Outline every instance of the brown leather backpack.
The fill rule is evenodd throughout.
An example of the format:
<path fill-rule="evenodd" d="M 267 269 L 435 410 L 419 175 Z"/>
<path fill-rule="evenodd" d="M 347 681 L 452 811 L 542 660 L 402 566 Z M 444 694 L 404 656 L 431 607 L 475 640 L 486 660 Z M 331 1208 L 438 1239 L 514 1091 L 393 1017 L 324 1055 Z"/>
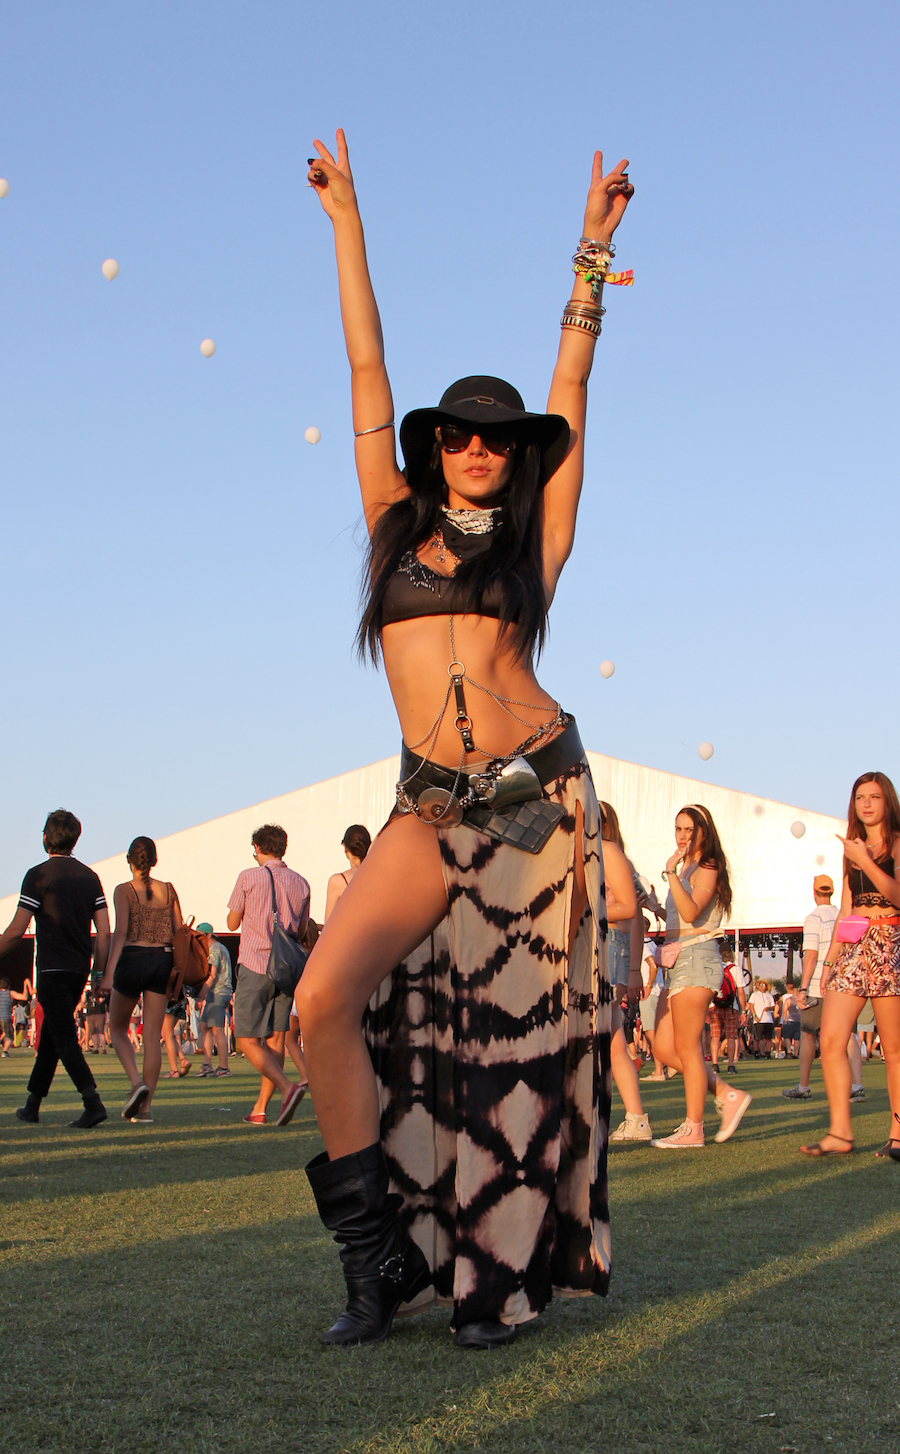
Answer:
<path fill-rule="evenodd" d="M 184 985 L 195 987 L 203 984 L 209 976 L 210 969 L 204 935 L 199 934 L 193 927 L 195 915 L 174 930 L 173 947 L 174 968 L 169 980 L 168 993 L 170 1001 L 178 1000 Z"/>

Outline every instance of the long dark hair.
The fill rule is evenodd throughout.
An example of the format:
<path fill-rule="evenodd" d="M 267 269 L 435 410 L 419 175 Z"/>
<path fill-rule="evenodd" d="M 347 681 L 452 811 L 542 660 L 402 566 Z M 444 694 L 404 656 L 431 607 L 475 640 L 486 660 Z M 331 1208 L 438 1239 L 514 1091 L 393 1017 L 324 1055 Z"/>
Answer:
<path fill-rule="evenodd" d="M 488 552 L 460 564 L 455 573 L 460 613 L 479 614 L 485 592 L 493 580 L 502 577 L 501 640 L 508 639 L 518 660 L 528 660 L 542 649 L 547 635 L 547 608 L 544 588 L 542 544 L 543 510 L 540 451 L 535 444 L 520 442 L 515 454 L 515 466 L 504 495 L 502 519 Z M 416 551 L 429 539 L 440 522 L 440 508 L 448 499 L 439 444 L 436 440 L 427 466 L 408 472 L 409 495 L 384 509 L 372 534 L 364 570 L 361 594 L 362 616 L 357 636 L 359 654 L 377 663 L 381 642 L 381 611 L 387 584 L 407 551 Z"/>
<path fill-rule="evenodd" d="M 717 875 L 716 898 L 725 916 L 730 915 L 732 904 L 732 891 L 730 883 L 729 866 L 712 816 L 708 808 L 699 804 L 684 806 L 675 817 L 684 812 L 694 824 L 687 857 L 699 852 L 700 856 L 699 863 L 701 867 L 714 869 Z"/>
<path fill-rule="evenodd" d="M 851 791 L 848 813 L 847 839 L 859 838 L 866 842 L 867 832 L 865 826 L 858 817 L 855 805 L 856 792 L 861 785 L 873 782 L 879 785 L 884 795 L 886 808 L 886 816 L 882 826 L 884 838 L 885 854 L 891 852 L 894 840 L 900 833 L 900 804 L 894 784 L 886 775 L 878 771 L 862 773 L 855 781 Z M 845 857 L 844 864 L 845 873 L 852 866 Z"/>

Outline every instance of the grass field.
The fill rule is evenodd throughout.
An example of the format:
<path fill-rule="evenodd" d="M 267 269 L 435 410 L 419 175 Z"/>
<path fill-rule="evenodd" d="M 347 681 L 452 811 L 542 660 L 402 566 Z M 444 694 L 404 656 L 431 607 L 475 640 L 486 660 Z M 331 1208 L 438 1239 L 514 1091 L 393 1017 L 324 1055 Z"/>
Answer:
<path fill-rule="evenodd" d="M 421 1454 L 453 1450 L 717 1453 L 900 1450 L 897 1289 L 900 1242 L 900 1167 L 872 1156 L 888 1132 L 884 1069 L 866 1068 L 867 1103 L 854 1109 L 858 1154 L 811 1164 L 796 1149 L 826 1124 L 818 1067 L 812 1102 L 786 1104 L 778 1090 L 793 1080 L 786 1063 L 750 1063 L 739 1079 L 757 1097 L 735 1140 L 696 1154 L 625 1147 L 610 1158 L 615 1273 L 609 1299 L 558 1301 L 507 1350 L 479 1354 L 454 1348 L 445 1311 L 402 1322 L 380 1348 L 343 1352 L 319 1348 L 317 1334 L 343 1306 L 337 1251 L 318 1222 L 302 1167 L 321 1148 L 308 1099 L 285 1131 L 242 1126 L 256 1084 L 243 1060 L 231 1081 L 167 1080 L 156 1098 L 153 1127 L 134 1127 L 117 1117 L 127 1085 L 112 1056 L 98 1062 L 101 1090 L 114 1112 L 106 1125 L 88 1134 L 64 1128 L 80 1105 L 61 1071 L 37 1129 L 15 1122 L 31 1057 L 20 1051 L 0 1067 L 0 1451 L 123 1454 L 269 1454 Z M 657 1128 L 670 1131 L 684 1112 L 676 1082 L 646 1087 L 645 1102 Z"/>

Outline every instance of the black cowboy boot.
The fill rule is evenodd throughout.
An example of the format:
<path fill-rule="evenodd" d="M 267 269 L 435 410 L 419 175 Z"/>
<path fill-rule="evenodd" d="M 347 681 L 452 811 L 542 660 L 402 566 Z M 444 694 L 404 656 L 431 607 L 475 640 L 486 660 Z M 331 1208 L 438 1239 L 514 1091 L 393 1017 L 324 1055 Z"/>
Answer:
<path fill-rule="evenodd" d="M 461 1325 L 456 1332 L 456 1346 L 467 1348 L 490 1349 L 509 1345 L 517 1338 L 517 1325 L 505 1325 L 498 1319 L 485 1319 Z"/>
<path fill-rule="evenodd" d="M 397 1308 L 433 1283 L 426 1257 L 400 1226 L 397 1215 L 403 1199 L 388 1192 L 389 1177 L 381 1145 L 377 1143 L 361 1151 L 330 1161 L 324 1152 L 305 1167 L 321 1219 L 339 1245 L 348 1295 L 347 1309 L 320 1341 L 327 1345 L 368 1345 L 380 1343 L 389 1333 Z"/>

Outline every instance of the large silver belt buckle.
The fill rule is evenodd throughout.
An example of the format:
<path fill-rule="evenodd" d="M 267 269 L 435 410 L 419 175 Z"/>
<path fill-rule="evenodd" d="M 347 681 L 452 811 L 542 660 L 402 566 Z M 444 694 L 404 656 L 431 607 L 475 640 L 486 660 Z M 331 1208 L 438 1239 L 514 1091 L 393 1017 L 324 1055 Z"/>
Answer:
<path fill-rule="evenodd" d="M 469 787 L 478 799 L 495 809 L 499 809 L 510 805 L 542 798 L 542 788 L 539 778 L 525 757 L 520 756 L 507 763 L 498 773 L 474 773 L 469 775 Z"/>
<path fill-rule="evenodd" d="M 449 827 L 457 826 L 462 820 L 463 810 L 457 798 L 446 789 L 433 787 L 425 790 L 419 795 L 417 804 L 418 816 L 428 822 Z"/>

